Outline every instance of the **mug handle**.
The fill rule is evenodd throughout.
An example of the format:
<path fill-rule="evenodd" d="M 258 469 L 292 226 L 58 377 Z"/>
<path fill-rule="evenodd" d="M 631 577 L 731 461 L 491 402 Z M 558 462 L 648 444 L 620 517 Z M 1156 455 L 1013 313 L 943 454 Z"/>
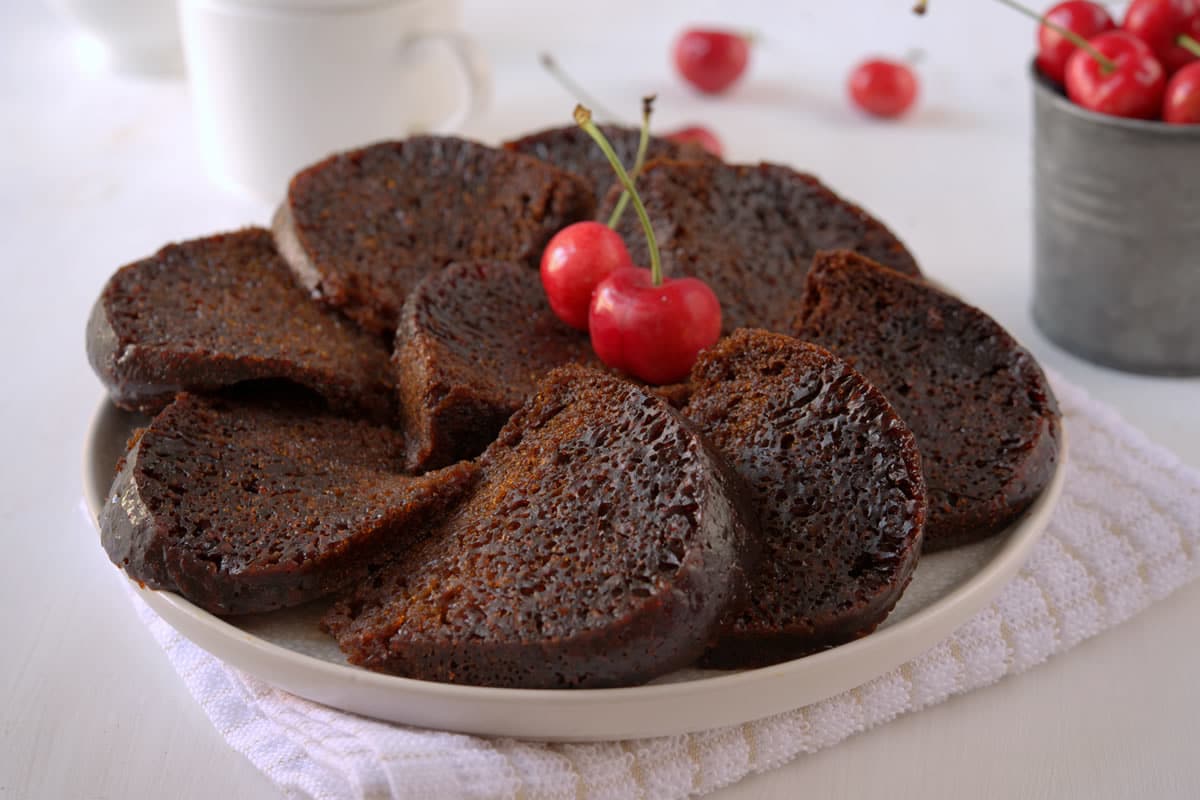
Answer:
<path fill-rule="evenodd" d="M 402 56 L 409 57 L 415 51 L 430 45 L 447 49 L 458 64 L 464 98 L 456 110 L 445 119 L 431 126 L 430 133 L 443 134 L 455 132 L 480 114 L 490 102 L 492 91 L 491 71 L 483 50 L 474 40 L 464 34 L 452 32 L 430 32 L 417 34 L 405 40 L 401 45 Z"/>

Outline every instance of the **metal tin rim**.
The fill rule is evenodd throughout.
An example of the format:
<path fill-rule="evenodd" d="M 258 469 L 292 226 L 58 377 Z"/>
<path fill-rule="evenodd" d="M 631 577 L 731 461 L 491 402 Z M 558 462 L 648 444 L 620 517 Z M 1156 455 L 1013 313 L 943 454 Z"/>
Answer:
<path fill-rule="evenodd" d="M 1071 101 L 1054 86 L 1038 69 L 1035 62 L 1030 63 L 1030 75 L 1035 91 L 1053 105 L 1058 110 L 1098 125 L 1138 132 L 1146 135 L 1200 140 L 1200 124 L 1192 125 L 1175 125 L 1156 120 L 1147 120 L 1133 119 L 1098 113 L 1084 108 Z"/>

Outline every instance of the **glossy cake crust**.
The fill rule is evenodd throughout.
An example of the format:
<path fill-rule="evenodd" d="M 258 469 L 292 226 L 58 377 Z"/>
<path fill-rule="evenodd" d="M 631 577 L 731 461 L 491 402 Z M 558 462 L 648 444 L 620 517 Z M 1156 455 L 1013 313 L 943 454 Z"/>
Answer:
<path fill-rule="evenodd" d="M 692 392 L 681 413 L 697 425 L 745 482 L 759 517 L 765 551 L 752 577 L 748 606 L 728 619 L 719 644 L 705 655 L 704 665 L 725 668 L 755 667 L 790 659 L 863 636 L 884 620 L 907 586 L 918 561 L 926 514 L 925 490 L 914 436 L 880 393 L 842 360 L 817 346 L 761 330 L 739 330 L 702 354 L 691 374 Z"/>
<path fill-rule="evenodd" d="M 310 302 L 276 251 L 269 231 L 252 228 L 166 246 L 153 256 L 120 268 L 109 280 L 94 306 L 87 326 L 87 352 L 90 363 L 118 406 L 145 413 L 157 413 L 180 391 L 208 392 L 251 380 L 284 379 L 311 389 L 339 409 L 360 411 L 380 420 L 394 416 L 394 391 L 386 346 L 347 320 Z"/>
<path fill-rule="evenodd" d="M 937 549 L 980 539 L 1003 529 L 1031 504 L 1050 481 L 1058 459 L 1060 414 L 1052 391 L 1035 358 L 984 312 L 920 281 L 916 281 L 850 252 L 831 252 L 818 255 L 809 276 L 803 306 L 793 328 L 797 337 L 818 343 L 845 358 L 884 393 L 914 433 L 921 452 L 930 505 L 926 548 Z"/>
<path fill-rule="evenodd" d="M 416 548 L 403 555 L 338 604 L 324 621 L 352 662 L 371 669 L 433 681 L 525 688 L 601 687 L 637 684 L 692 663 L 714 639 L 721 619 L 744 598 L 746 576 L 758 551 L 758 534 L 739 481 L 676 412 L 638 386 L 597 371 L 570 366 L 551 373 L 480 459 L 481 475 L 474 491 Z"/>
<path fill-rule="evenodd" d="M 467 488 L 476 471 L 467 463 L 415 478 L 400 474 L 403 439 L 394 429 L 335 416 L 307 404 L 233 401 L 183 394 L 140 432 L 122 463 L 100 516 L 101 542 L 112 560 L 134 579 L 150 587 L 176 591 L 200 607 L 217 614 L 258 613 L 296 605 L 324 596 L 366 576 L 368 566 L 389 558 L 413 542 L 422 521 L 436 515 Z"/>
<path fill-rule="evenodd" d="M 656 161 L 648 164 L 637 185 L 647 209 L 662 255 L 664 272 L 669 276 L 695 276 L 707 282 L 721 302 L 723 333 L 750 326 L 789 334 L 813 255 L 821 249 L 844 248 L 858 251 L 910 275 L 920 274 L 916 263 L 902 243 L 880 221 L 835 194 L 815 177 L 774 164 L 732 165 L 716 162 L 686 162 Z M 618 227 L 636 264 L 649 264 L 645 238 L 635 214 L 626 214 Z M 614 205 L 620 191 L 612 189 L 604 202 L 605 211 Z"/>
<path fill-rule="evenodd" d="M 413 471 L 434 468 L 479 455 L 494 439 L 510 415 L 533 394 L 537 382 L 553 368 L 572 363 L 600 365 L 590 348 L 587 335 L 562 323 L 550 309 L 537 272 L 515 264 L 500 262 L 456 263 L 423 279 L 408 297 L 400 319 L 393 358 L 402 412 L 408 436 L 407 466 Z"/>
<path fill-rule="evenodd" d="M 369 331 L 391 338 L 405 297 L 422 278 L 452 262 L 483 259 L 511 261 L 536 269 L 545 244 L 562 226 L 594 216 L 595 203 L 586 181 L 535 158 L 452 137 L 416 137 L 401 141 L 388 141 L 332 156 L 296 174 L 273 223 L 277 244 L 301 283 L 320 301 L 345 313 Z"/>

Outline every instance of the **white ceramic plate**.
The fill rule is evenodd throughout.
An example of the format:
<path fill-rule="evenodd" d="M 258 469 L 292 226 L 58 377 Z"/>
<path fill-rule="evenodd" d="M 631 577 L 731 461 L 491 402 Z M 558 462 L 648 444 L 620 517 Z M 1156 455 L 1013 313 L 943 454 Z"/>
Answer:
<path fill-rule="evenodd" d="M 880 629 L 865 638 L 813 655 L 762 669 L 733 672 L 687 670 L 641 687 L 581 690 L 521 690 L 450 685 L 382 675 L 348 665 L 332 640 L 316 628 L 323 607 L 318 603 L 300 609 L 222 620 L 172 593 L 137 588 L 147 604 L 180 633 L 225 662 L 292 693 L 340 709 L 395 722 L 464 733 L 560 741 L 590 741 L 673 735 L 745 722 L 816 702 L 869 681 L 924 652 L 981 609 L 1017 570 L 1046 525 L 1062 488 L 1066 457 L 1065 437 L 1055 476 L 1041 497 L 1007 532 L 976 545 L 923 557 L 900 603 Z M 105 399 L 94 416 L 84 454 L 85 489 L 93 520 L 98 514 L 131 429 L 145 420 L 112 407 Z"/>

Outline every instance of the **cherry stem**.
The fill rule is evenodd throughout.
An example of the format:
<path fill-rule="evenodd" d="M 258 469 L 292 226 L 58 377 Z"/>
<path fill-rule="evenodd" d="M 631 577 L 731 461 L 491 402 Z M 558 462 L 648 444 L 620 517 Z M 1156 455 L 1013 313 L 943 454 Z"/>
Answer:
<path fill-rule="evenodd" d="M 1088 53 L 1102 68 L 1104 74 L 1109 74 L 1117 69 L 1117 64 L 1098 50 L 1083 37 L 1072 31 L 1047 19 L 1031 9 L 1012 0 L 995 0 L 1009 8 L 1038 21 L 1041 25 L 1054 31 L 1065 38 L 1077 47 Z M 916 0 L 912 11 L 921 16 L 926 13 L 928 4 L 927 0 Z"/>
<path fill-rule="evenodd" d="M 663 280 L 661 260 L 656 239 L 648 214 L 631 178 L 623 166 L 608 140 L 592 120 L 592 112 L 581 104 L 577 104 L 573 115 L 576 122 L 598 145 L 612 166 L 622 187 L 630 196 L 646 237 L 651 264 L 652 285 L 657 287 L 662 285 Z"/>
<path fill-rule="evenodd" d="M 539 60 L 543 68 L 558 82 L 562 85 L 577 103 L 584 103 L 593 108 L 603 117 L 615 122 L 623 122 L 622 118 L 608 110 L 585 90 L 564 71 L 550 54 L 544 52 L 539 55 Z"/>
<path fill-rule="evenodd" d="M 651 95 L 643 98 L 642 103 L 643 110 L 642 117 L 642 124 L 632 174 L 634 181 L 639 176 L 644 166 L 649 140 L 649 128 L 655 96 Z M 608 227 L 615 229 L 623 215 L 629 201 L 630 194 L 627 190 L 623 190 L 607 223 Z"/>
<path fill-rule="evenodd" d="M 1186 34 L 1181 34 L 1177 40 L 1177 45 L 1195 56 L 1200 57 L 1200 42 Z"/>
<path fill-rule="evenodd" d="M 1083 37 L 1065 27 L 1051 21 L 1029 8 L 1012 0 L 995 0 L 1003 5 L 1024 15 L 1036 20 L 1043 26 L 1052 30 L 1065 38 L 1077 47 L 1088 53 L 1101 67 L 1105 75 L 1117 70 L 1117 63 L 1103 54 Z M 924 2 L 918 4 L 923 6 Z"/>

